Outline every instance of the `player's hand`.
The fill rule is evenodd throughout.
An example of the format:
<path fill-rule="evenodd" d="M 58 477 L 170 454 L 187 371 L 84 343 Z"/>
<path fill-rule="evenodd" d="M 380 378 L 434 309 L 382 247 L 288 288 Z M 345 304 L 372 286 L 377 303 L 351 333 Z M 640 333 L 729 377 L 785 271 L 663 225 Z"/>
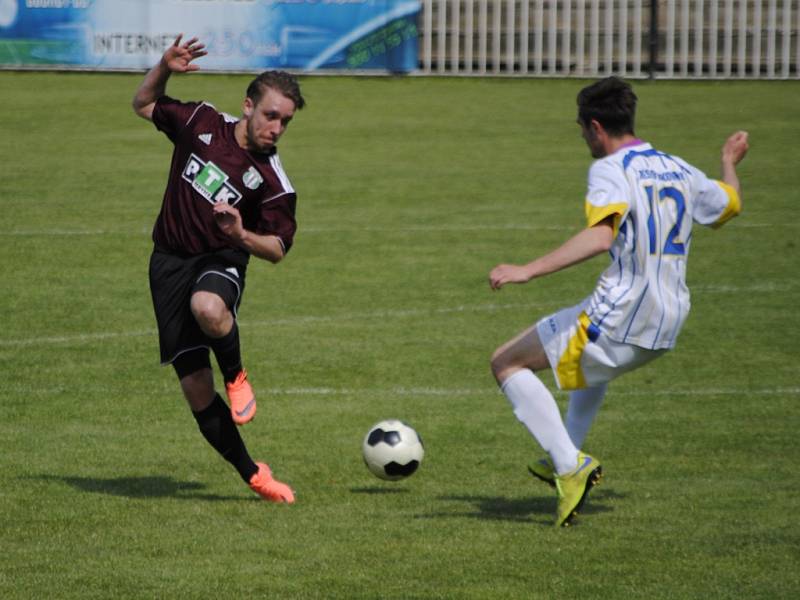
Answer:
<path fill-rule="evenodd" d="M 724 144 L 722 150 L 722 160 L 734 165 L 738 164 L 745 156 L 749 148 L 748 141 L 748 132 L 744 131 L 737 131 L 728 138 Z"/>
<path fill-rule="evenodd" d="M 497 266 L 490 272 L 489 277 L 490 287 L 494 290 L 498 290 L 504 285 L 508 283 L 527 283 L 531 278 L 525 266 L 502 264 Z"/>
<path fill-rule="evenodd" d="M 164 53 L 162 60 L 169 70 L 173 72 L 184 72 L 195 71 L 200 68 L 191 61 L 206 55 L 205 45 L 198 42 L 198 38 L 194 37 L 181 44 L 183 34 L 179 34 L 172 45 Z"/>
<path fill-rule="evenodd" d="M 224 234 L 235 240 L 242 240 L 245 234 L 240 213 L 237 209 L 225 202 L 213 205 L 213 211 L 217 224 Z"/>

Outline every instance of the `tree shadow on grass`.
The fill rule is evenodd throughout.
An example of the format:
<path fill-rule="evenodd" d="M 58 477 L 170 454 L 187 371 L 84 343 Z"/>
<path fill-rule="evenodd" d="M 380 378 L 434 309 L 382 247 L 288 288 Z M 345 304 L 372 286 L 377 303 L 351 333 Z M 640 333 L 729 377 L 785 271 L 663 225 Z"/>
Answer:
<path fill-rule="evenodd" d="M 556 498 L 554 492 L 552 496 L 540 496 L 518 499 L 511 499 L 497 496 L 463 495 L 440 496 L 439 500 L 446 502 L 461 502 L 470 506 L 466 509 L 459 509 L 416 515 L 419 519 L 445 518 L 449 517 L 507 521 L 540 525 L 552 526 L 556 508 Z M 623 496 L 611 490 L 593 490 L 581 510 L 579 515 L 590 515 L 614 510 L 606 501 Z"/>
<path fill-rule="evenodd" d="M 215 494 L 201 493 L 207 486 L 196 482 L 182 482 L 168 476 L 152 476 L 103 478 L 47 475 L 41 475 L 34 478 L 44 481 L 54 481 L 67 484 L 75 489 L 83 492 L 104 494 L 135 499 L 170 498 L 212 501 L 219 501 L 242 500 L 242 496 L 222 496 Z"/>

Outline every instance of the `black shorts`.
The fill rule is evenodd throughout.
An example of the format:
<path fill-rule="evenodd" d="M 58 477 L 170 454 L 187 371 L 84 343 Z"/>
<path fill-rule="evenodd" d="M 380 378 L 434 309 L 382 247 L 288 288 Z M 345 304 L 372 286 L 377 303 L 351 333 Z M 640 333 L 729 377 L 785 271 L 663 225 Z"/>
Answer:
<path fill-rule="evenodd" d="M 235 317 L 243 295 L 246 271 L 249 255 L 239 250 L 226 249 L 212 253 L 185 257 L 168 253 L 155 248 L 151 256 L 149 270 L 150 288 L 158 327 L 161 363 L 169 364 L 180 354 L 193 349 L 210 347 L 209 340 L 200 328 L 190 310 L 190 300 L 193 293 L 201 290 L 215 293 L 222 298 Z"/>

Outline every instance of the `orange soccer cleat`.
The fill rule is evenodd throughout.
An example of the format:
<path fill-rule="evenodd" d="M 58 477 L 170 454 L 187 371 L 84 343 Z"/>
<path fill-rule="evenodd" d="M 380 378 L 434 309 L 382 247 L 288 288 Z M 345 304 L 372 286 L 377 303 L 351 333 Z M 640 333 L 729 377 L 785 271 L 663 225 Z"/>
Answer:
<path fill-rule="evenodd" d="M 259 469 L 251 478 L 249 484 L 251 489 L 260 495 L 264 499 L 272 502 L 292 504 L 295 500 L 293 490 L 286 484 L 278 481 L 273 478 L 269 466 L 263 463 L 256 463 Z"/>
<path fill-rule="evenodd" d="M 247 374 L 245 370 L 241 370 L 234 381 L 225 384 L 227 395 L 230 402 L 232 417 L 234 421 L 237 425 L 242 425 L 252 420 L 256 412 L 256 402 L 254 393 L 251 385 L 247 380 Z"/>

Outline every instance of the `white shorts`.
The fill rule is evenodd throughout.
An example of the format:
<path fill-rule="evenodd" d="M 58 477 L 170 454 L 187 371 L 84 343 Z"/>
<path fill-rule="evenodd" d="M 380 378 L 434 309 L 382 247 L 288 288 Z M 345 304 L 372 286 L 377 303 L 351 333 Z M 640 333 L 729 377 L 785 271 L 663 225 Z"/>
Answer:
<path fill-rule="evenodd" d="M 611 340 L 592 323 L 585 312 L 586 302 L 561 310 L 540 320 L 537 324 L 537 331 L 560 390 L 580 389 L 606 383 L 624 373 L 635 369 L 664 354 L 666 349 L 652 350 Z"/>

